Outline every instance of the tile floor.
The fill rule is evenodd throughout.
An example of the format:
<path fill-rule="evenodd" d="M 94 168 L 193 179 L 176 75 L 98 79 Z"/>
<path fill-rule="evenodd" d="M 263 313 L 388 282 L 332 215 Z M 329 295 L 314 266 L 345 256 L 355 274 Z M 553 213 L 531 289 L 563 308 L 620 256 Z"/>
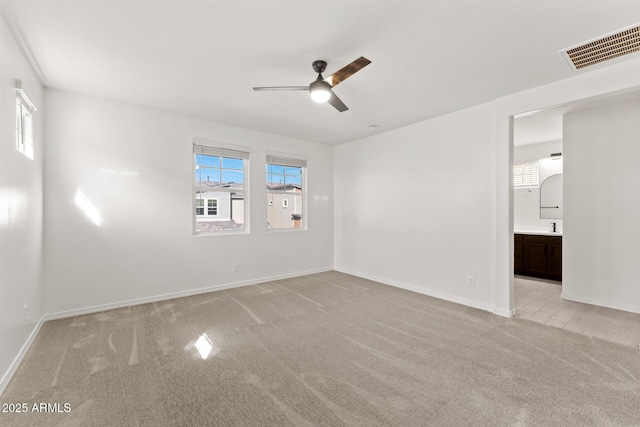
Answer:
<path fill-rule="evenodd" d="M 537 280 L 520 276 L 515 276 L 515 298 L 516 318 L 527 319 L 555 327 L 561 328 L 585 335 L 595 337 L 640 349 L 640 314 L 622 311 L 565 300 L 561 298 L 562 287 L 560 282 Z"/>

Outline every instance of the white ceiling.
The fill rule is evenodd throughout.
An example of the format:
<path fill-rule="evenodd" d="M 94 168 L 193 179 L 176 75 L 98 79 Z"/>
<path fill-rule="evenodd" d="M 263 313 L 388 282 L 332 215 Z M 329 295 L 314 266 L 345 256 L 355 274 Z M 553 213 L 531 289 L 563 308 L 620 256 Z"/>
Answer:
<path fill-rule="evenodd" d="M 616 103 L 634 100 L 635 101 L 640 101 L 640 91 L 633 90 L 626 92 L 609 94 L 569 104 L 552 107 L 544 110 L 532 112 L 524 113 L 516 117 L 514 121 L 514 137 L 513 135 L 514 146 L 519 146 L 563 140 L 563 117 L 565 114 L 597 108 Z"/>
<path fill-rule="evenodd" d="M 321 2 L 302 0 L 239 1 L 227 0 L 0 0 L 6 18 L 35 60 L 45 86 L 72 91 L 247 128 L 330 144 L 337 144 L 395 128 L 571 76 L 573 72 L 557 51 L 640 21 L 640 1 L 546 0 L 533 1 L 493 0 L 420 1 L 416 0 L 325 0 Z M 252 92 L 252 86 L 306 85 L 316 78 L 310 64 L 318 58 L 328 61 L 326 76 L 362 55 L 373 63 L 335 88 L 335 92 L 351 109 L 341 114 L 328 105 L 313 103 L 305 92 Z"/>
<path fill-rule="evenodd" d="M 563 115 L 567 112 L 568 107 L 554 108 L 515 118 L 514 123 L 514 137 L 513 135 L 514 146 L 520 146 L 546 142 L 562 140 L 563 137 L 562 130 Z"/>

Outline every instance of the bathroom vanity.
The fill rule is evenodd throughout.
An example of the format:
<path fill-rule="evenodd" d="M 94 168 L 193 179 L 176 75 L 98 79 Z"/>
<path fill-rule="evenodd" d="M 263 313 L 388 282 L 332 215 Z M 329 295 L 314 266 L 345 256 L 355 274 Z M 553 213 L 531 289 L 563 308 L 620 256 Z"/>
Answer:
<path fill-rule="evenodd" d="M 514 274 L 560 281 L 562 280 L 562 234 L 557 232 L 531 231 L 515 231 L 514 236 Z"/>

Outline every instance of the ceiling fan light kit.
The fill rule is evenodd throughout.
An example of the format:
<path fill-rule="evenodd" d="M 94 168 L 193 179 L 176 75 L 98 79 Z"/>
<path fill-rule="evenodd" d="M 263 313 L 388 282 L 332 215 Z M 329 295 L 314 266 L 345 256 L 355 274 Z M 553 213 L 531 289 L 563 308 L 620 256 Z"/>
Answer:
<path fill-rule="evenodd" d="M 284 90 L 295 91 L 308 90 L 312 100 L 318 103 L 322 103 L 327 102 L 341 112 L 348 110 L 348 108 L 337 96 L 331 89 L 336 86 L 347 78 L 366 66 L 372 62 L 364 57 L 360 57 L 348 65 L 337 71 L 327 78 L 323 78 L 322 74 L 325 70 L 327 65 L 326 61 L 317 60 L 312 63 L 313 70 L 318 73 L 317 79 L 307 86 L 288 86 L 266 87 L 254 87 L 253 91 Z"/>
<path fill-rule="evenodd" d="M 310 96 L 312 100 L 318 103 L 323 103 L 328 101 L 331 96 L 331 87 L 326 81 L 320 80 L 321 81 L 316 81 L 310 84 L 309 90 Z"/>

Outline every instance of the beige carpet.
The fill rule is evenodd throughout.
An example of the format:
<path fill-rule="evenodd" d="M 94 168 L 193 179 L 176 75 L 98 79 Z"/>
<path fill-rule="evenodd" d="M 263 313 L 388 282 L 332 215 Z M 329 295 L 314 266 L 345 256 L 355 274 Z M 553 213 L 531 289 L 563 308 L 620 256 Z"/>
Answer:
<path fill-rule="evenodd" d="M 50 322 L 46 323 L 0 401 L 4 410 L 8 404 L 27 403 L 27 413 L 0 413 L 0 425 L 5 426 L 355 426 L 573 426 L 640 425 L 640 351 L 524 320 L 502 318 L 483 312 L 335 272 L 330 272 Z M 48 412 L 33 412 L 33 404 L 49 403 Z"/>

